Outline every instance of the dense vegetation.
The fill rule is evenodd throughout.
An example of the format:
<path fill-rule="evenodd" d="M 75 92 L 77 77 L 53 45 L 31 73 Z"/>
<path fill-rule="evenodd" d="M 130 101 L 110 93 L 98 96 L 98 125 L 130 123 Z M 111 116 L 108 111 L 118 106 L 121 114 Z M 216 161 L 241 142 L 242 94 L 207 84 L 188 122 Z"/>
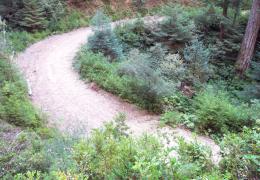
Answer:
<path fill-rule="evenodd" d="M 108 11 L 110 18 L 100 9 L 91 20 L 77 10 L 68 8 L 65 1 L 55 0 L 17 0 L 7 1 L 0 2 L 0 15 L 5 19 L 0 21 L 0 160 L 0 178 L 5 179 L 255 179 L 259 178 L 259 147 L 260 137 L 259 133 L 260 109 L 260 74 L 259 41 L 256 47 L 256 52 L 249 68 L 243 76 L 237 76 L 235 69 L 235 62 L 245 30 L 251 3 L 244 1 L 233 1 L 226 6 L 230 8 L 227 14 L 223 14 L 221 3 L 230 1 L 215 1 L 207 8 L 201 0 L 199 6 L 187 7 L 170 3 L 156 9 L 147 9 L 144 1 L 132 1 L 133 10 L 144 16 L 149 13 L 162 16 L 163 20 L 152 25 L 139 18 L 133 22 L 120 25 L 114 28 L 110 25 L 111 19 L 119 19 L 126 16 L 117 15 Z M 12 57 L 16 51 L 22 51 L 30 44 L 54 33 L 66 31 L 89 24 L 93 26 L 94 34 L 89 38 L 76 57 L 74 65 L 84 81 L 92 81 L 102 88 L 140 106 L 145 109 L 161 115 L 161 125 L 182 126 L 198 133 L 209 135 L 220 145 L 222 158 L 217 166 L 213 161 L 211 150 L 197 142 L 188 143 L 179 138 L 175 147 L 166 147 L 160 141 L 162 137 L 147 135 L 136 137 L 130 134 L 124 122 L 124 115 L 119 115 L 114 122 L 104 124 L 103 128 L 94 130 L 88 138 L 82 138 L 80 133 L 76 136 L 61 135 L 54 130 L 46 127 L 44 117 L 31 103 L 28 97 L 26 84 L 12 64 Z"/>

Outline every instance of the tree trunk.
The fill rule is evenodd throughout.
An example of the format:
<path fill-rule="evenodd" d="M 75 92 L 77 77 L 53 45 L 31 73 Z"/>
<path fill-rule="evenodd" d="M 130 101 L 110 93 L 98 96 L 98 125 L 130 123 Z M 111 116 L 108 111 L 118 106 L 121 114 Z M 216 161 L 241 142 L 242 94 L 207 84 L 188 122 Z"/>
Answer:
<path fill-rule="evenodd" d="M 226 18 L 227 18 L 228 12 L 229 0 L 223 0 L 223 2 L 222 6 L 223 10 L 222 15 Z M 224 26 L 222 22 L 221 21 L 220 28 L 220 39 L 223 40 L 225 31 L 224 28 Z"/>
<path fill-rule="evenodd" d="M 260 0 L 253 0 L 253 2 L 249 19 L 244 37 L 240 50 L 236 64 L 236 70 L 237 72 L 240 76 L 244 74 L 245 70 L 246 71 L 250 64 L 250 62 L 253 56 L 254 50 L 256 43 L 260 26 Z"/>

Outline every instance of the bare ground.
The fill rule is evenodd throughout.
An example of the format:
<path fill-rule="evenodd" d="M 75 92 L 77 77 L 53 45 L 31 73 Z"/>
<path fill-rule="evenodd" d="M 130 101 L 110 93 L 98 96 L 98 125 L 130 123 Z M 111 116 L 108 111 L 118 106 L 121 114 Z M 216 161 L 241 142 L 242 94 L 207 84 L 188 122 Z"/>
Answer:
<path fill-rule="evenodd" d="M 19 68 L 27 80 L 32 92 L 31 98 L 34 104 L 41 110 L 48 115 L 48 121 L 51 126 L 55 126 L 62 132 L 66 132 L 71 133 L 77 131 L 83 131 L 86 135 L 94 128 L 101 127 L 104 122 L 111 121 L 114 117 L 120 113 L 124 113 L 127 118 L 126 122 L 132 132 L 137 135 L 144 133 L 154 134 L 158 132 L 166 132 L 178 137 L 182 137 L 188 141 L 196 140 L 201 143 L 210 147 L 213 154 L 213 161 L 218 162 L 220 158 L 219 148 L 214 141 L 207 137 L 203 136 L 198 136 L 194 137 L 190 131 L 180 128 L 173 129 L 168 127 L 159 128 L 159 116 L 150 114 L 134 105 L 128 103 L 113 95 L 102 90 L 97 91 L 91 88 L 89 84 L 85 84 L 80 78 L 77 72 L 75 72 L 72 65 L 73 59 L 80 48 L 87 41 L 87 37 L 92 34 L 91 28 L 82 28 L 71 32 L 59 35 L 52 36 L 31 46 L 24 52 L 18 55 L 16 62 Z"/>

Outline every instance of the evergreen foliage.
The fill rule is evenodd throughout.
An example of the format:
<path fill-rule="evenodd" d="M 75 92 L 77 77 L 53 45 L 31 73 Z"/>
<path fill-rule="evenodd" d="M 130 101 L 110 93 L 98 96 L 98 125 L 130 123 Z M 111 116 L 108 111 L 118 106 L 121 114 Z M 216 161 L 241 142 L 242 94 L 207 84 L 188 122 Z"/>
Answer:
<path fill-rule="evenodd" d="M 0 15 L 2 15 L 4 19 L 6 19 L 13 27 L 17 27 L 30 31 L 42 30 L 47 27 L 53 27 L 61 18 L 65 13 L 65 11 L 63 3 L 59 0 L 14 0 L 6 1 L 8 0 L 3 0 L 3 3 L 1 0 L 0 5 Z"/>
<path fill-rule="evenodd" d="M 153 35 L 157 38 L 158 38 L 163 42 L 167 41 L 171 43 L 171 45 L 177 44 L 180 43 L 180 44 L 188 42 L 192 37 L 194 26 L 193 22 L 187 17 L 183 14 L 181 10 L 178 10 L 178 7 L 174 8 L 171 8 L 167 9 L 165 15 L 166 15 L 166 19 L 161 22 L 158 29 L 153 32 Z"/>
<path fill-rule="evenodd" d="M 120 25 L 115 28 L 115 32 L 117 36 L 122 43 L 123 45 L 124 51 L 129 52 L 129 51 L 131 48 L 135 48 L 146 49 L 152 46 L 155 42 L 154 43 L 155 40 L 149 28 L 145 27 L 144 22 L 142 19 L 138 19 L 132 23 L 128 23 L 121 25 Z"/>
<path fill-rule="evenodd" d="M 169 88 L 167 84 L 163 79 L 159 71 L 154 71 L 153 66 L 151 59 L 152 57 L 147 54 L 141 53 L 137 50 L 132 50 L 129 54 L 127 60 L 120 65 L 119 70 L 118 70 L 120 75 L 127 75 L 137 80 L 138 81 L 133 81 L 130 85 L 131 91 L 135 94 L 140 98 L 143 99 L 144 105 L 147 109 L 157 111 L 161 111 L 161 108 L 159 103 L 161 98 L 168 95 L 169 91 L 166 89 Z"/>
<path fill-rule="evenodd" d="M 193 81 L 194 83 L 195 84 L 206 82 L 209 78 L 211 70 L 209 62 L 210 60 L 211 54 L 209 49 L 204 46 L 203 42 L 200 41 L 196 38 L 189 43 L 191 44 L 186 45 L 185 49 L 184 50 L 184 60 L 186 64 L 189 76 L 188 79 Z"/>
<path fill-rule="evenodd" d="M 47 27 L 47 23 L 48 23 L 46 15 L 44 10 L 41 4 L 36 0 L 23 0 L 23 8 L 17 11 L 13 20 L 15 23 L 16 24 L 30 31 L 36 30 L 39 29 L 43 29 Z"/>
<path fill-rule="evenodd" d="M 117 39 L 116 35 L 115 34 L 112 30 L 111 22 L 109 18 L 101 11 L 97 11 L 97 12 L 93 18 L 92 17 L 91 23 L 94 27 L 94 35 L 88 38 L 88 48 L 94 52 L 100 52 L 111 59 L 111 61 L 114 61 L 115 59 L 119 59 L 123 57 L 123 54 L 121 45 Z"/>
<path fill-rule="evenodd" d="M 240 44 L 242 40 L 242 36 L 243 28 L 242 29 L 240 25 L 233 26 L 231 20 L 217 13 L 214 7 L 211 6 L 206 12 L 204 12 L 196 17 L 195 18 L 195 22 L 198 32 L 199 35 L 203 40 L 205 44 L 210 45 L 214 47 L 212 50 L 213 50 L 212 54 L 214 55 L 214 59 L 216 59 L 219 63 L 220 59 L 222 60 L 234 60 L 237 56 L 238 52 L 240 48 Z M 224 32 L 224 37 L 220 38 L 220 26 L 221 24 L 224 28 L 225 34 Z"/>

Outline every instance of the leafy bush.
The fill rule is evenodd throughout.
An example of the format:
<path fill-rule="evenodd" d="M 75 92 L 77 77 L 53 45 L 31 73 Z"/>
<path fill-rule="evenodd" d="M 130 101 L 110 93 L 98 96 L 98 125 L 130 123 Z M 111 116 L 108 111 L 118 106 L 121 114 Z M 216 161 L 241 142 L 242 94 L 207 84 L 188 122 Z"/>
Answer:
<path fill-rule="evenodd" d="M 151 60 L 150 58 L 150 64 L 152 65 L 150 65 L 154 70 L 158 70 L 161 64 L 165 61 L 164 59 L 167 53 L 167 50 L 164 48 L 163 48 L 162 44 L 158 43 L 157 43 L 155 45 L 150 48 L 148 52 L 149 52 L 150 56 Z"/>
<path fill-rule="evenodd" d="M 174 83 L 178 84 L 184 80 L 187 76 L 187 68 L 186 68 L 182 58 L 180 55 L 181 54 L 169 54 L 165 56 L 163 60 L 160 64 L 159 66 L 160 70 L 165 77 L 171 81 L 176 82 Z"/>
<path fill-rule="evenodd" d="M 252 129 L 244 128 L 243 132 L 239 134 L 226 134 L 223 139 L 221 143 L 221 147 L 223 158 L 220 163 L 221 169 L 224 171 L 229 171 L 232 175 L 234 179 L 259 179 L 259 163 L 260 159 L 259 142 L 260 136 L 259 132 L 259 128 Z"/>
<path fill-rule="evenodd" d="M 234 105 L 231 100 L 227 93 L 222 91 L 214 92 L 211 88 L 207 88 L 202 92 L 198 94 L 195 98 L 195 104 L 196 108 L 195 110 L 195 114 L 198 118 L 196 125 L 200 131 L 205 131 L 222 134 L 228 131 L 238 131 L 242 130 L 243 126 L 251 126 L 254 124 L 255 120 L 250 112 L 250 108 L 248 106 L 240 105 Z"/>
<path fill-rule="evenodd" d="M 122 52 L 122 48 L 118 41 L 116 36 L 112 30 L 111 23 L 110 19 L 101 11 L 97 11 L 97 12 L 93 18 L 92 17 L 91 23 L 94 27 L 94 35 L 89 37 L 87 47 L 94 52 L 100 52 L 104 54 L 106 56 L 113 60 L 120 58 L 122 58 L 123 54 Z"/>
<path fill-rule="evenodd" d="M 115 124 L 110 123 L 105 125 L 104 129 L 96 130 L 92 132 L 91 138 L 87 141 L 83 141 L 76 145 L 74 149 L 75 153 L 74 157 L 78 164 L 80 171 L 86 173 L 91 178 L 122 178 L 143 177 L 152 177 L 159 170 L 160 166 L 153 164 L 155 166 L 146 167 L 146 170 L 140 163 L 140 167 L 137 159 L 142 156 L 144 161 L 151 161 L 153 156 L 159 153 L 160 146 L 158 142 L 153 138 L 147 137 L 136 140 L 130 137 L 123 135 L 119 135 Z M 147 171 L 140 172 L 142 169 Z"/>
<path fill-rule="evenodd" d="M 210 152 L 199 144 L 186 144 L 184 141 L 180 142 L 179 149 L 180 155 L 177 159 L 170 156 L 169 157 L 170 149 L 164 149 L 161 143 L 159 143 L 158 139 L 152 136 L 144 135 L 138 138 L 135 138 L 119 131 L 116 123 L 106 123 L 102 129 L 97 129 L 92 132 L 91 137 L 87 140 L 83 140 L 79 143 L 75 145 L 74 152 L 74 157 L 78 165 L 79 171 L 90 178 L 105 179 L 118 179 L 122 178 L 133 179 L 133 178 L 140 179 L 159 179 L 163 178 L 178 179 L 189 179 L 198 178 L 202 176 L 208 177 L 214 175 L 219 177 L 223 176 L 219 174 L 212 170 L 212 165 L 209 160 L 210 156 Z"/>
<path fill-rule="evenodd" d="M 174 127 L 179 126 L 183 126 L 193 130 L 194 128 L 195 130 L 195 123 L 196 123 L 198 119 L 197 119 L 196 115 L 188 113 L 183 113 L 176 111 L 170 111 L 166 112 L 161 116 L 160 121 L 162 124 L 162 125 L 166 124 L 171 126 Z"/>
<path fill-rule="evenodd" d="M 188 97 L 183 95 L 183 94 L 176 92 L 174 93 L 176 94 L 166 97 L 165 96 L 162 100 L 163 108 L 165 112 L 169 111 L 173 111 L 186 112 L 192 112 L 193 110 L 192 101 Z"/>
<path fill-rule="evenodd" d="M 195 163 L 199 169 L 198 170 L 203 172 L 204 171 L 208 171 L 212 169 L 214 165 L 213 164 L 211 160 L 212 154 L 210 150 L 208 147 L 200 145 L 198 142 L 190 143 L 185 142 L 183 139 L 179 139 L 178 146 L 178 150 L 177 150 L 179 158 L 177 159 L 183 163 Z"/>

